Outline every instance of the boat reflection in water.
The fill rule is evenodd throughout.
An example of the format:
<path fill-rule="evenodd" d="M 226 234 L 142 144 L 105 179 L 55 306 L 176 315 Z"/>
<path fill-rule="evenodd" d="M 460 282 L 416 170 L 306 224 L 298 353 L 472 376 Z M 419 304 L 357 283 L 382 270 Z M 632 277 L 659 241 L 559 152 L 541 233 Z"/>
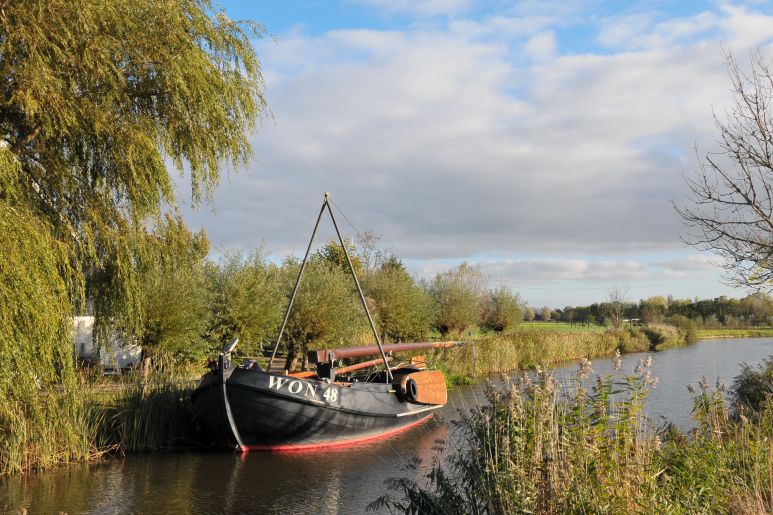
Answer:
<path fill-rule="evenodd" d="M 26 508 L 29 513 L 199 513 L 267 513 L 271 514 L 302 513 L 336 514 L 365 513 L 367 505 L 380 495 L 388 478 L 408 475 L 404 467 L 414 457 L 421 457 L 428 468 L 431 463 L 435 441 L 447 438 L 448 431 L 440 416 L 401 434 L 367 443 L 298 453 L 175 453 L 131 456 L 123 460 L 110 460 L 94 465 L 77 465 L 0 480 L 0 513 L 16 513 Z M 427 469 L 410 472 L 418 479 Z"/>

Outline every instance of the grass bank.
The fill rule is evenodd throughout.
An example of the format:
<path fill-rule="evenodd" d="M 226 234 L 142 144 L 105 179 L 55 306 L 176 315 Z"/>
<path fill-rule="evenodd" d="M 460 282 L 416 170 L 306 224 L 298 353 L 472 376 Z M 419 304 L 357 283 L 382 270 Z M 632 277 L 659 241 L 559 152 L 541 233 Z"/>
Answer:
<path fill-rule="evenodd" d="M 629 327 L 620 329 L 586 330 L 572 332 L 565 330 L 552 331 L 544 327 L 534 327 L 530 324 L 525 324 L 509 335 L 490 335 L 478 337 L 465 346 L 449 349 L 439 349 L 428 356 L 429 360 L 446 373 L 449 385 L 472 383 L 472 379 L 495 373 L 546 366 L 584 358 L 591 359 L 612 355 L 617 349 L 622 353 L 639 352 L 654 349 L 662 349 L 691 343 L 696 338 L 688 331 L 672 325 L 661 324 L 644 327 Z"/>
<path fill-rule="evenodd" d="M 596 324 L 587 324 L 560 322 L 553 322 L 533 321 L 531 322 L 524 322 L 518 325 L 516 330 L 530 330 L 539 329 L 557 332 L 568 332 L 573 333 L 581 332 L 604 333 L 607 329 L 605 326 Z"/>
<path fill-rule="evenodd" d="M 698 338 L 705 339 L 732 338 L 748 338 L 769 337 L 773 337 L 773 327 L 760 327 L 756 328 L 732 329 L 720 328 L 722 329 L 698 329 Z"/>
<path fill-rule="evenodd" d="M 544 371 L 497 387 L 489 386 L 486 395 L 488 403 L 473 410 L 460 424 L 465 443 L 451 450 L 448 461 L 441 450 L 423 480 L 415 481 L 418 462 L 410 463 L 410 477 L 398 477 L 387 482 L 390 492 L 373 503 L 372 508 L 386 507 L 393 512 L 445 514 L 489 513 L 770 513 L 773 509 L 773 409 L 769 395 L 759 404 L 728 408 L 723 391 L 710 389 L 705 382 L 693 388 L 692 410 L 697 426 L 689 435 L 672 426 L 656 431 L 644 417 L 647 395 L 655 382 L 645 361 L 640 362 L 633 374 L 620 378 L 600 377 L 587 388 L 582 379 L 593 371 L 583 364 L 573 383 L 560 384 Z M 767 377 L 767 389 L 773 388 L 771 364 L 766 372 L 752 371 L 751 385 Z"/>

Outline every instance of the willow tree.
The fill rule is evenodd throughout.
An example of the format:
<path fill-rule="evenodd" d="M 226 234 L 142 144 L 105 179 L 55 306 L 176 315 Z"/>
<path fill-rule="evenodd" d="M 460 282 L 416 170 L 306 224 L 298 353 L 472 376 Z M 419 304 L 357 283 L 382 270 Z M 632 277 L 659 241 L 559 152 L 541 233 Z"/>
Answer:
<path fill-rule="evenodd" d="M 147 237 L 135 259 L 139 277 L 141 307 L 138 318 L 139 330 L 135 332 L 136 338 L 142 349 L 145 364 L 160 366 L 204 358 L 208 345 L 204 338 L 209 326 L 210 294 L 207 282 L 206 270 L 209 242 L 203 231 L 192 233 L 180 217 L 167 215 Z"/>
<path fill-rule="evenodd" d="M 434 324 L 443 336 L 451 334 L 459 335 L 480 321 L 483 309 L 482 298 L 486 288 L 487 279 L 478 266 L 474 266 L 463 263 L 454 269 L 438 274 L 429 285 L 429 292 L 437 305 L 436 318 Z"/>
<path fill-rule="evenodd" d="M 286 327 L 285 347 L 287 351 L 285 369 L 294 370 L 300 357 L 303 369 L 307 364 L 307 353 L 310 349 L 348 345 L 368 337 L 366 316 L 360 305 L 351 275 L 338 265 L 320 257 L 313 257 L 308 263 L 298 290 Z M 283 265 L 285 285 L 284 291 L 289 292 L 298 274 L 300 263 L 290 257 Z"/>
<path fill-rule="evenodd" d="M 390 258 L 382 263 L 378 269 L 363 276 L 363 288 L 372 304 L 372 310 L 382 341 L 407 341 L 426 337 L 433 319 L 435 306 L 432 299 L 424 288 L 407 271 L 402 263 L 397 258 Z"/>
<path fill-rule="evenodd" d="M 273 343 L 283 316 L 283 310 L 286 306 L 288 289 L 280 267 L 268 262 L 261 251 L 257 250 L 246 256 L 240 253 L 229 253 L 217 264 L 212 262 L 208 266 L 208 281 L 212 297 L 210 326 L 208 331 L 210 339 L 223 344 L 236 337 L 240 338 L 239 349 L 248 355 L 257 356 L 261 352 L 264 343 Z"/>
<path fill-rule="evenodd" d="M 81 306 L 83 277 L 99 323 L 121 320 L 124 326 L 140 325 L 141 289 L 135 256 L 147 240 L 146 226 L 158 217 L 163 205 L 175 205 L 174 170 L 189 178 L 192 199 L 196 204 L 213 190 L 224 167 L 244 165 L 251 152 L 247 137 L 265 107 L 259 63 L 250 41 L 263 33 L 256 24 L 234 22 L 207 0 L 29 0 L 0 4 L 0 182 L 0 214 L 5 227 L 30 229 L 14 232 L 13 245 L 0 244 L 0 261 L 4 296 L 0 305 L 0 321 L 17 331 L 0 331 L 0 348 L 25 354 L 29 368 L 19 370 L 14 381 L 0 384 L 0 388 L 12 389 L 23 383 L 45 385 L 51 369 L 67 374 L 66 315 Z M 22 328 L 51 326 L 51 334 L 34 331 L 36 340 L 15 338 Z M 13 401 L 29 405 L 41 389 L 31 389 Z M 0 437 L 8 431 L 7 421 L 0 416 Z M 13 287 L 23 277 L 25 288 Z"/>

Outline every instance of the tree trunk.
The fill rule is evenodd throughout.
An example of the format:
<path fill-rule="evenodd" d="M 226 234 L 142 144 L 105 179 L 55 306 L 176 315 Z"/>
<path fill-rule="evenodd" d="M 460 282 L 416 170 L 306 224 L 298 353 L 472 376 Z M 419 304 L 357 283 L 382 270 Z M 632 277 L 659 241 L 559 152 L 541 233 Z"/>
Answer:
<path fill-rule="evenodd" d="M 284 368 L 289 372 L 293 372 L 297 364 L 298 359 L 298 355 L 295 346 L 288 350 L 288 353 Z"/>

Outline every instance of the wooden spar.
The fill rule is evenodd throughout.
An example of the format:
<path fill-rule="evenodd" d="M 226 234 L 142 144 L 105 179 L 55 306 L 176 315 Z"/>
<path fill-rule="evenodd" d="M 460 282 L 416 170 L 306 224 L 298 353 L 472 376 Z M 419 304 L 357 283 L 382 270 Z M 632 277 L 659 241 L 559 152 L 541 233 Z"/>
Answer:
<path fill-rule="evenodd" d="M 336 375 L 339 375 L 366 368 L 377 365 L 383 362 L 381 358 L 375 359 L 335 369 Z M 387 361 L 391 361 L 392 358 L 386 357 Z"/>
<path fill-rule="evenodd" d="M 310 351 L 308 355 L 310 363 L 319 363 L 328 362 L 334 359 L 339 359 L 378 355 L 383 350 L 383 352 L 403 352 L 439 348 L 448 348 L 464 344 L 466 342 L 450 341 L 445 342 L 422 342 L 398 344 L 388 344 L 380 346 L 363 346 L 332 349 L 314 351 Z"/>

